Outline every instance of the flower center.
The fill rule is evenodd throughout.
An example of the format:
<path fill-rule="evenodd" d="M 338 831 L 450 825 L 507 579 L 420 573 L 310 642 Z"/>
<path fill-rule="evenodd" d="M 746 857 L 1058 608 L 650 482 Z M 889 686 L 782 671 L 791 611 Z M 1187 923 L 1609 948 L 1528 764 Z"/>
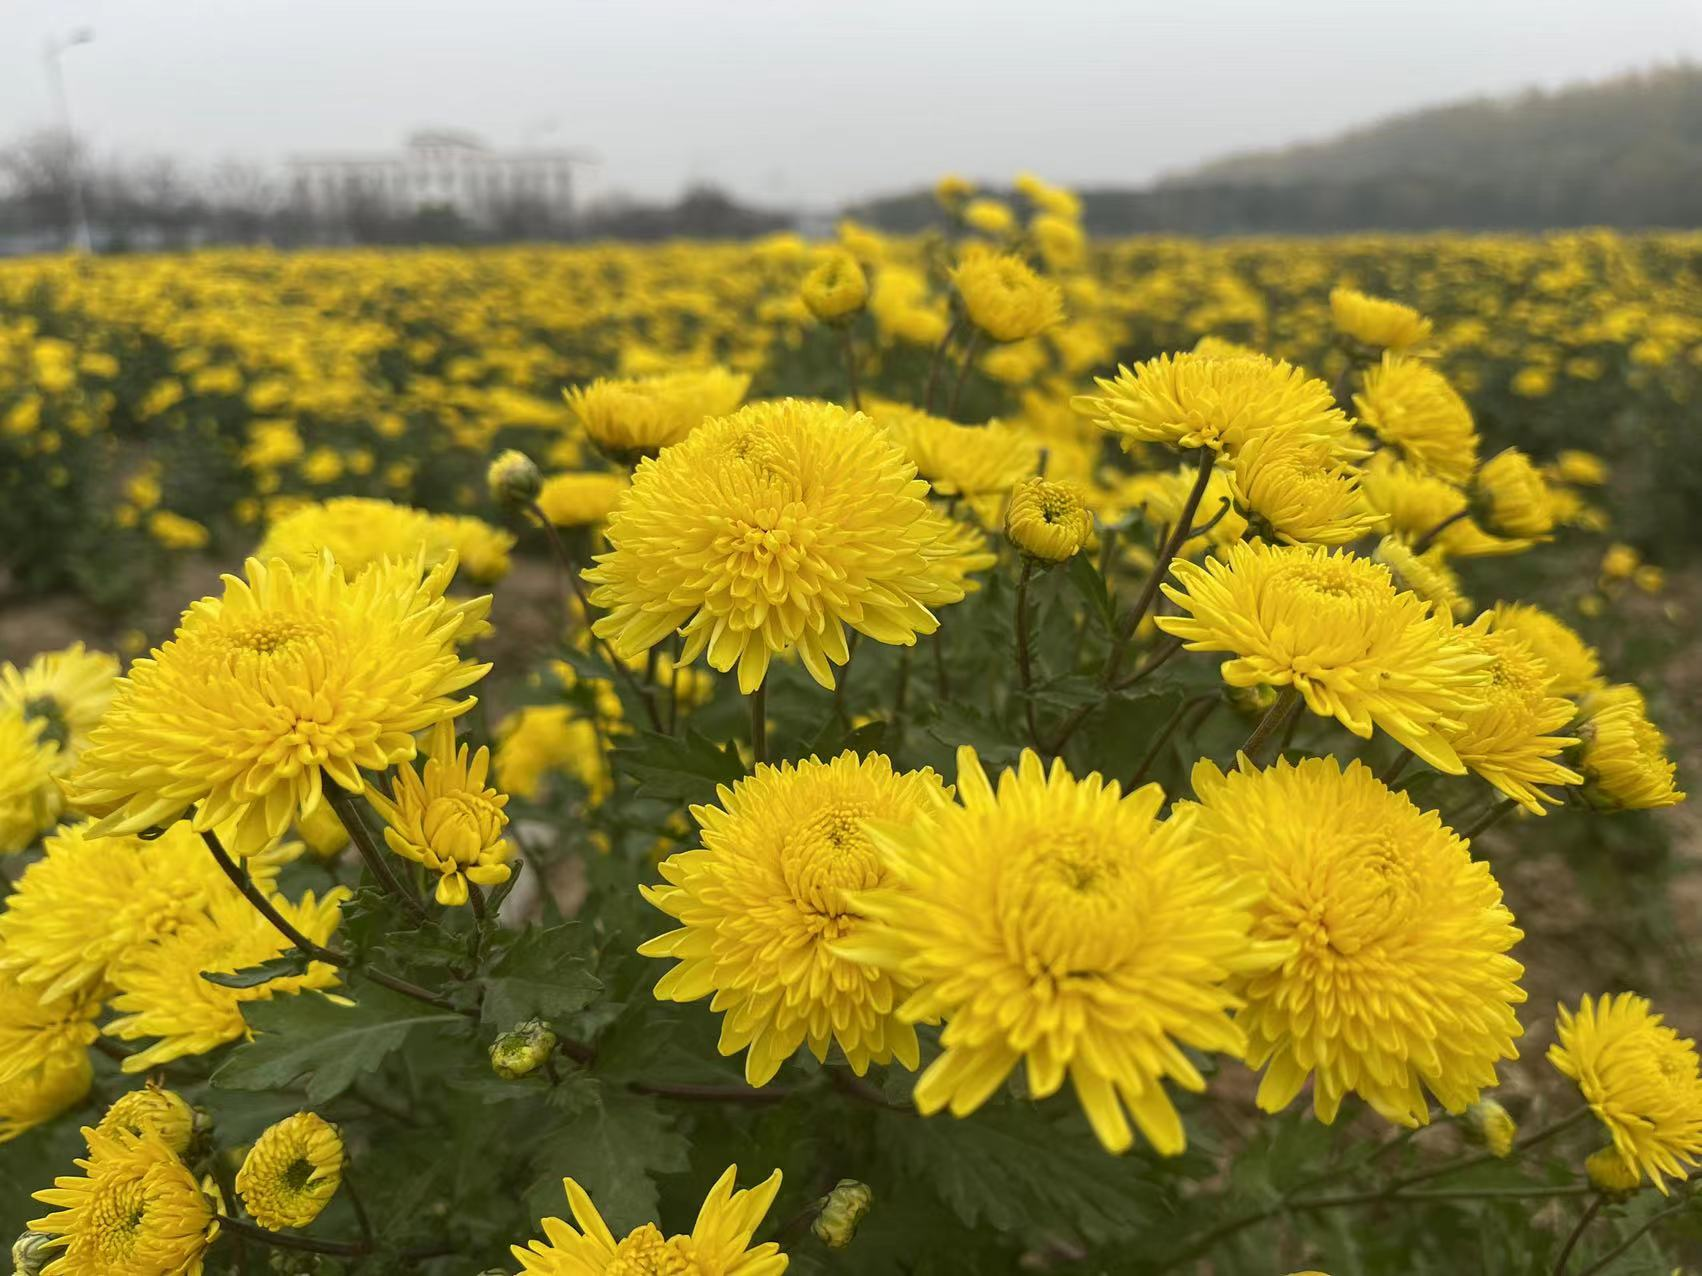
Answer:
<path fill-rule="evenodd" d="M 613 1258 L 604 1269 L 604 1276 L 700 1276 L 704 1271 L 693 1253 L 690 1238 L 682 1236 L 664 1238 L 654 1224 L 646 1224 L 631 1233 L 618 1244 Z"/>
<path fill-rule="evenodd" d="M 51 696 L 43 695 L 26 700 L 23 706 L 24 717 L 42 722 L 43 726 L 38 738 L 41 743 L 51 742 L 63 747 L 69 740 L 69 728 L 59 703 Z"/>
<path fill-rule="evenodd" d="M 147 1202 L 144 1182 L 137 1180 L 130 1180 L 107 1187 L 97 1195 L 91 1205 L 89 1214 L 90 1230 L 101 1257 L 110 1260 L 128 1259 L 134 1256 L 139 1247 Z"/>
<path fill-rule="evenodd" d="M 824 810 L 789 837 L 781 853 L 783 875 L 794 899 L 809 910 L 823 916 L 836 918 L 851 915 L 844 898 L 845 892 L 874 888 L 883 880 L 880 861 L 863 830 L 863 821 L 871 814 L 864 805 L 844 803 Z"/>

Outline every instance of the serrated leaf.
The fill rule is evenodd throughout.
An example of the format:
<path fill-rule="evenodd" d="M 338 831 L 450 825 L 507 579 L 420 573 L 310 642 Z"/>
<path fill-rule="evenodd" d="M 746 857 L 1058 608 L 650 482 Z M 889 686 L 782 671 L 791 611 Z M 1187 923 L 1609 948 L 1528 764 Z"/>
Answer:
<path fill-rule="evenodd" d="M 745 767 L 732 743 L 719 746 L 689 727 L 682 739 L 641 731 L 636 742 L 613 750 L 610 756 L 613 769 L 637 782 L 635 797 L 679 804 L 713 802 L 717 785 L 734 783 L 745 775 Z"/>
<path fill-rule="evenodd" d="M 602 989 L 585 956 L 587 946 L 584 929 L 574 922 L 552 927 L 534 926 L 523 932 L 499 959 L 486 981 L 481 1017 L 484 1025 L 504 1031 L 527 1019 L 538 1018 L 557 1023 L 590 1005 Z"/>
<path fill-rule="evenodd" d="M 605 1088 L 586 1109 L 556 1124 L 542 1137 L 532 1164 L 537 1176 L 526 1196 L 533 1217 L 560 1216 L 564 1206 L 561 1179 L 572 1176 L 588 1191 L 609 1227 L 618 1235 L 659 1216 L 658 1195 L 654 1175 L 681 1172 L 688 1166 L 688 1143 L 665 1112 L 650 1098 Z"/>
<path fill-rule="evenodd" d="M 260 1090 L 292 1086 L 305 1080 L 309 1102 L 320 1104 L 340 1093 L 361 1076 L 374 1071 L 418 1029 L 462 1024 L 464 1018 L 371 985 L 359 987 L 355 1004 L 345 1006 L 312 992 L 250 1003 L 244 1007 L 245 1018 L 256 1034 L 253 1040 L 239 1047 L 213 1075 L 213 1085 L 229 1089 Z"/>
<path fill-rule="evenodd" d="M 303 974 L 311 960 L 307 955 L 298 951 L 294 951 L 252 966 L 229 972 L 200 971 L 202 979 L 222 987 L 237 989 L 253 988 L 279 978 Z"/>
<path fill-rule="evenodd" d="M 1112 601 L 1104 579 L 1097 566 L 1088 555 L 1078 553 L 1071 559 L 1067 572 L 1069 582 L 1087 603 L 1089 612 L 1104 632 L 1110 633 L 1115 619 Z"/>

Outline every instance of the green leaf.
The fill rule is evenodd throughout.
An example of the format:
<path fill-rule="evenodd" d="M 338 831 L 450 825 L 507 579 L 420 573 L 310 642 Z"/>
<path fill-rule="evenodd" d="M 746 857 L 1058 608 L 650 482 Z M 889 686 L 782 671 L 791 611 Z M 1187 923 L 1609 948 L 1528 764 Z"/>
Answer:
<path fill-rule="evenodd" d="M 1087 554 L 1078 553 L 1070 561 L 1067 571 L 1067 580 L 1088 604 L 1089 611 L 1104 632 L 1110 633 L 1115 620 L 1113 604 L 1105 582 L 1097 566 Z"/>
<path fill-rule="evenodd" d="M 256 987 L 275 979 L 304 973 L 311 959 L 307 955 L 298 951 L 293 951 L 253 966 L 230 972 L 202 971 L 201 978 L 218 986 L 235 989 L 244 989 Z"/>
<path fill-rule="evenodd" d="M 461 1025 L 464 1017 L 452 1012 L 439 1010 L 375 986 L 358 986 L 356 1004 L 347 1007 L 313 992 L 250 1003 L 243 1010 L 256 1038 L 238 1048 L 213 1076 L 213 1085 L 230 1089 L 257 1090 L 292 1086 L 305 1079 L 309 1102 L 322 1103 L 342 1092 L 361 1076 L 374 1071 L 419 1028 Z"/>
<path fill-rule="evenodd" d="M 713 802 L 717 785 L 730 784 L 744 777 L 745 767 L 732 743 L 719 746 L 689 727 L 683 740 L 646 731 L 638 734 L 637 743 L 614 749 L 610 754 L 613 768 L 637 782 L 635 797 L 679 804 Z"/>
<path fill-rule="evenodd" d="M 543 1135 L 532 1163 L 537 1177 L 526 1195 L 531 1217 L 561 1216 L 564 1206 L 561 1178 L 574 1177 L 588 1192 L 616 1236 L 659 1216 L 659 1199 L 654 1175 L 681 1172 L 688 1166 L 688 1142 L 653 1100 L 619 1090 L 604 1089 L 586 1109 L 558 1123 Z"/>
<path fill-rule="evenodd" d="M 827 761 L 849 749 L 863 756 L 880 750 L 888 725 L 885 720 L 874 720 L 847 731 L 837 714 L 832 713 L 798 757 L 814 756 Z"/>
<path fill-rule="evenodd" d="M 494 965 L 492 973 L 484 982 L 485 991 L 481 1022 L 502 1032 L 527 1019 L 538 1018 L 557 1023 L 592 1003 L 602 987 L 586 959 L 587 939 L 584 929 L 574 922 L 552 927 L 533 926 L 522 933 Z"/>

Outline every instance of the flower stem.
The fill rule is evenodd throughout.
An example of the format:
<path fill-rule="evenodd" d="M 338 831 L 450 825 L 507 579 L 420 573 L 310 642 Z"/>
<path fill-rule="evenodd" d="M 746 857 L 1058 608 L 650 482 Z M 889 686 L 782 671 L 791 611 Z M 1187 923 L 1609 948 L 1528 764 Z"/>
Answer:
<path fill-rule="evenodd" d="M 940 341 L 934 349 L 930 361 L 923 401 L 923 411 L 930 414 L 933 412 L 939 374 L 950 345 L 957 335 L 962 319 L 955 316 Z"/>
<path fill-rule="evenodd" d="M 1041 743 L 1032 691 L 1032 676 L 1028 616 L 1028 590 L 1033 568 L 1032 559 L 1024 556 L 1016 591 L 1015 610 L 1015 637 L 1020 687 L 1024 702 L 1027 730 L 1030 741 L 1037 750 L 1041 748 Z"/>
<path fill-rule="evenodd" d="M 1263 765 L 1262 753 L 1281 727 L 1285 726 L 1290 715 L 1298 711 L 1301 697 L 1299 692 L 1292 685 L 1284 687 L 1277 699 L 1266 712 L 1240 750 L 1256 765 Z"/>
<path fill-rule="evenodd" d="M 1183 700 L 1160 731 L 1156 734 L 1146 753 L 1125 786 L 1125 792 L 1132 792 L 1139 787 L 1162 750 L 1176 732 L 1188 713 L 1200 704 L 1216 698 L 1215 692 Z"/>
<path fill-rule="evenodd" d="M 1459 834 L 1461 838 L 1469 840 L 1478 836 L 1498 822 L 1518 804 L 1515 798 L 1507 797 L 1498 802 L 1487 812 L 1468 830 Z"/>
<path fill-rule="evenodd" d="M 386 858 L 385 849 L 378 846 L 352 793 L 326 776 L 323 782 L 324 793 L 374 879 L 385 893 L 397 899 L 421 925 L 430 924 L 431 918 L 416 896 L 395 875 Z"/>
<path fill-rule="evenodd" d="M 980 329 L 975 329 L 965 345 L 960 366 L 951 393 L 947 409 L 947 415 L 951 420 L 956 420 L 960 396 L 965 383 L 975 355 L 978 351 L 982 335 Z"/>
<path fill-rule="evenodd" d="M 1650 1216 L 1611 1250 L 1582 1272 L 1579 1276 L 1596 1276 L 1605 1271 L 1612 1263 L 1629 1250 L 1658 1223 L 1674 1215 L 1691 1208 L 1694 1198 L 1681 1200 Z"/>
<path fill-rule="evenodd" d="M 1391 786 L 1396 782 L 1413 759 L 1413 755 L 1410 748 L 1403 746 L 1378 777 L 1384 785 Z"/>
<path fill-rule="evenodd" d="M 1120 623 L 1118 632 L 1113 640 L 1102 680 L 1108 685 L 1115 681 L 1128 647 L 1140 625 L 1159 593 L 1160 586 L 1168 573 L 1171 562 L 1189 536 L 1193 519 L 1207 487 L 1216 461 L 1216 453 L 1211 448 L 1201 447 L 1195 481 L 1171 532 L 1164 539 L 1157 559 L 1140 595 Z"/>
<path fill-rule="evenodd" d="M 347 1193 L 361 1233 L 361 1243 L 369 1252 L 374 1246 L 374 1235 L 370 1220 L 356 1188 L 349 1160 L 345 1158 L 342 1173 L 342 1187 Z"/>
<path fill-rule="evenodd" d="M 277 1248 L 341 1257 L 359 1257 L 372 1253 L 371 1243 L 337 1242 L 290 1235 L 264 1229 L 242 1220 L 222 1215 L 219 1220 L 220 1229 L 227 1229 L 236 1236 L 256 1241 Z"/>
<path fill-rule="evenodd" d="M 353 962 L 347 955 L 321 946 L 304 935 L 287 920 L 255 884 L 245 869 L 232 859 L 213 830 L 202 830 L 201 836 L 215 860 L 235 887 L 266 920 L 295 947 L 312 958 L 340 968 L 348 968 Z"/>
<path fill-rule="evenodd" d="M 753 759 L 753 765 L 766 763 L 768 759 L 766 711 L 766 681 L 757 686 L 749 695 L 750 715 L 750 737 Z"/>
<path fill-rule="evenodd" d="M 1416 555 L 1426 552 L 1436 541 L 1442 533 L 1455 524 L 1468 517 L 1470 511 L 1468 505 L 1444 519 L 1424 533 L 1413 543 L 1411 550 Z"/>
<path fill-rule="evenodd" d="M 841 341 L 846 373 L 850 405 L 854 410 L 861 411 L 861 405 L 857 370 L 855 346 L 850 323 L 846 322 L 840 326 Z"/>
<path fill-rule="evenodd" d="M 1589 1225 L 1594 1219 L 1604 1203 L 1605 1198 L 1601 1193 L 1597 1192 L 1582 1212 L 1578 1220 L 1563 1245 L 1552 1270 L 1554 1276 L 1563 1276 L 1571 1256 Z"/>
<path fill-rule="evenodd" d="M 782 1102 L 791 1096 L 794 1091 L 781 1087 L 755 1087 L 635 1082 L 628 1083 L 627 1089 L 639 1094 L 690 1101 L 715 1102 L 749 1105 L 763 1105 Z"/>

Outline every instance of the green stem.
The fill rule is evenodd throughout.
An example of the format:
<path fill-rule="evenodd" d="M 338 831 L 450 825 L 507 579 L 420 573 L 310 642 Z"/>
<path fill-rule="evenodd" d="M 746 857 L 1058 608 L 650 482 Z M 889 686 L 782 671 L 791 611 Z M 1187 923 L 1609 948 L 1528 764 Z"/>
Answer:
<path fill-rule="evenodd" d="M 1468 505 L 1446 518 L 1421 535 L 1411 546 L 1412 552 L 1417 555 L 1425 553 L 1448 528 L 1468 517 L 1470 510 Z"/>
<path fill-rule="evenodd" d="M 431 923 L 430 916 L 413 892 L 405 887 L 390 868 L 384 848 L 377 845 L 361 811 L 354 794 L 326 776 L 323 781 L 324 794 L 375 880 L 384 892 L 399 901 L 414 918 L 423 925 Z"/>
<path fill-rule="evenodd" d="M 1029 741 L 1037 751 L 1041 745 L 1035 705 L 1032 696 L 1032 673 L 1029 640 L 1028 605 L 1028 589 L 1033 569 L 1033 560 L 1024 556 L 1017 586 L 1015 605 L 1016 651 L 1021 692 L 1023 697 Z"/>
<path fill-rule="evenodd" d="M 1263 765 L 1262 754 L 1280 728 L 1285 726 L 1290 715 L 1298 711 L 1301 697 L 1299 691 L 1292 686 L 1286 686 L 1261 719 L 1241 750 L 1254 765 Z"/>
<path fill-rule="evenodd" d="M 955 316 L 946 331 L 934 349 L 930 361 L 923 401 L 923 411 L 929 414 L 933 413 L 939 374 L 944 362 L 945 356 L 961 325 L 961 317 Z"/>
<path fill-rule="evenodd" d="M 288 921 L 256 885 L 246 871 L 232 859 L 213 830 L 209 829 L 201 832 L 204 843 L 229 880 L 257 911 L 296 948 L 313 959 L 341 968 L 352 966 L 352 959 L 345 954 L 326 948 L 307 937 Z"/>
<path fill-rule="evenodd" d="M 1583 1271 L 1579 1276 L 1596 1276 L 1604 1271 L 1616 1260 L 1628 1251 L 1658 1223 L 1691 1207 L 1693 1201 L 1686 1199 L 1677 1202 L 1648 1217 L 1616 1246 Z"/>
<path fill-rule="evenodd" d="M 953 385 L 947 409 L 947 417 L 956 421 L 960 396 L 981 341 L 982 332 L 975 328 L 964 348 L 961 365 Z"/>
<path fill-rule="evenodd" d="M 1602 1207 L 1606 1198 L 1601 1193 L 1597 1192 L 1583 1211 L 1564 1243 L 1560 1251 L 1552 1270 L 1553 1276 L 1564 1276 L 1567 1265 L 1581 1238 Z"/>
<path fill-rule="evenodd" d="M 1153 604 L 1168 573 L 1171 562 L 1187 538 L 1196 512 L 1210 480 L 1217 454 L 1212 449 L 1202 447 L 1200 451 L 1195 480 L 1174 527 L 1163 540 L 1158 557 L 1135 603 L 1121 621 L 1111 648 L 1102 680 L 1109 685 L 1115 681 L 1128 647 L 1141 623 Z"/>
<path fill-rule="evenodd" d="M 750 713 L 750 736 L 753 758 L 753 765 L 767 763 L 768 757 L 766 710 L 766 682 L 764 681 L 749 695 Z"/>
<path fill-rule="evenodd" d="M 843 356 L 845 364 L 850 404 L 854 410 L 861 411 L 861 405 L 854 342 L 851 329 L 851 324 L 847 321 L 840 326 Z"/>
<path fill-rule="evenodd" d="M 1469 829 L 1457 835 L 1468 841 L 1483 833 L 1498 822 L 1518 805 L 1516 799 L 1508 797 L 1498 802 Z"/>

